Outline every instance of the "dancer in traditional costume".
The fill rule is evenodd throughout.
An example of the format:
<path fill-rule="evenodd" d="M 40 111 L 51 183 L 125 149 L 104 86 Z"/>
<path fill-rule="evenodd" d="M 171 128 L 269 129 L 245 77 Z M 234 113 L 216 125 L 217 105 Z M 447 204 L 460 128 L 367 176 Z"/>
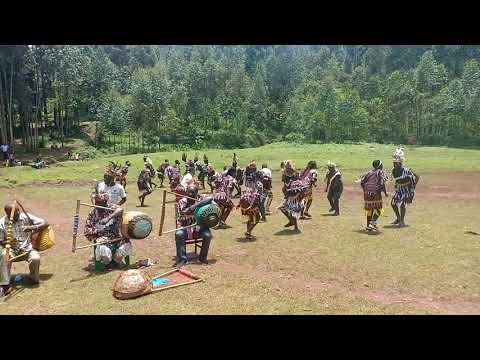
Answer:
<path fill-rule="evenodd" d="M 211 165 L 209 165 L 207 169 L 207 184 L 209 185 L 210 189 L 210 193 L 213 193 L 214 189 L 214 185 L 213 183 L 216 172 L 213 166 Z"/>
<path fill-rule="evenodd" d="M 163 183 L 165 179 L 165 175 L 167 167 L 170 166 L 169 161 L 168 159 L 165 159 L 164 163 L 163 163 L 158 167 L 157 172 L 158 179 L 160 180 L 160 185 L 158 185 L 162 188 L 163 187 Z"/>
<path fill-rule="evenodd" d="M 366 212 L 367 220 L 367 224 L 366 231 L 378 231 L 377 222 L 378 218 L 384 213 L 382 195 L 382 191 L 388 197 L 385 185 L 387 178 L 383 170 L 383 164 L 379 159 L 372 162 L 373 169 L 371 170 L 361 178 L 360 183 L 364 193 L 364 208 Z"/>
<path fill-rule="evenodd" d="M 151 179 L 150 174 L 150 169 L 146 168 L 142 170 L 141 171 L 137 180 L 137 184 L 139 192 L 140 192 L 140 196 L 138 197 L 140 201 L 140 206 L 143 207 L 146 196 L 150 195 L 153 191 L 153 189 L 151 185 L 150 184 Z"/>
<path fill-rule="evenodd" d="M 325 177 L 326 185 L 325 191 L 327 194 L 327 198 L 329 202 L 330 206 L 329 212 L 334 212 L 333 216 L 337 216 L 340 214 L 339 207 L 339 200 L 342 194 L 343 190 L 343 183 L 341 178 L 341 174 L 334 163 L 329 161 L 327 164 L 327 173 Z"/>
<path fill-rule="evenodd" d="M 260 170 L 262 173 L 262 182 L 264 191 L 266 196 L 265 201 L 265 212 L 266 216 L 271 214 L 270 207 L 273 200 L 272 178 L 272 173 L 270 169 L 268 168 L 267 164 L 262 164 L 262 169 Z"/>
<path fill-rule="evenodd" d="M 252 161 L 245 169 L 245 186 L 253 189 L 255 188 L 254 175 L 257 171 L 256 161 Z"/>
<path fill-rule="evenodd" d="M 119 168 L 116 172 L 116 181 L 120 183 L 124 188 L 126 191 L 126 187 L 127 183 L 126 179 L 131 163 L 127 160 L 125 163 L 125 165 L 120 167 Z"/>
<path fill-rule="evenodd" d="M 393 163 L 392 176 L 395 181 L 395 191 L 392 197 L 391 204 L 396 216 L 396 220 L 391 224 L 401 227 L 405 227 L 405 222 L 406 208 L 407 204 L 412 204 L 415 193 L 416 187 L 420 177 L 410 169 L 402 165 L 405 160 L 405 156 L 402 148 L 398 148 L 393 155 Z"/>
<path fill-rule="evenodd" d="M 226 221 L 232 210 L 234 205 L 231 199 L 231 195 L 233 190 L 233 184 L 235 180 L 231 176 L 218 173 L 214 176 L 213 182 L 214 188 L 213 200 L 220 206 L 221 211 L 219 227 L 227 227 Z"/>
<path fill-rule="evenodd" d="M 298 173 L 289 159 L 281 163 L 281 167 L 283 170 L 282 178 L 283 186 L 282 191 L 284 195 L 284 199 L 283 203 L 279 208 L 289 221 L 284 227 L 289 227 L 294 226 L 294 229 L 298 231 L 298 220 L 300 217 L 305 205 L 304 197 L 309 187 L 299 179 Z"/>
<path fill-rule="evenodd" d="M 203 165 L 199 162 L 196 163 L 196 168 L 198 171 L 198 180 L 201 186 L 201 190 L 205 190 L 205 179 L 207 176 L 208 172 L 209 162 L 208 158 L 204 153 L 203 163 L 204 161 Z"/>
<path fill-rule="evenodd" d="M 311 218 L 309 211 L 311 205 L 313 201 L 313 189 L 316 185 L 318 179 L 317 166 L 316 161 L 312 160 L 308 162 L 307 166 L 300 175 L 300 179 L 307 184 L 307 191 L 305 195 L 305 202 L 306 202 L 304 210 L 301 215 L 301 219 Z"/>
<path fill-rule="evenodd" d="M 247 240 L 252 240 L 255 238 L 252 234 L 252 231 L 259 222 L 261 217 L 260 206 L 261 201 L 260 196 L 257 191 L 253 188 L 247 187 L 240 197 L 239 203 L 237 207 L 241 209 L 242 221 L 246 223 L 246 231 L 245 236 Z"/>
<path fill-rule="evenodd" d="M 198 260 L 202 263 L 208 264 L 208 259 L 207 261 L 210 243 L 213 237 L 209 228 L 202 228 L 198 225 L 189 228 L 176 231 L 175 235 L 176 247 L 176 258 L 177 256 L 176 266 L 181 267 L 187 264 L 186 244 L 186 240 L 203 238 L 203 241 Z M 177 207 L 179 215 L 177 227 L 183 227 L 194 224 L 193 214 L 197 203 L 194 199 L 198 199 L 198 201 L 206 198 L 198 194 L 198 190 L 196 186 L 189 186 L 186 190 L 186 197 L 182 197 L 178 202 Z"/>

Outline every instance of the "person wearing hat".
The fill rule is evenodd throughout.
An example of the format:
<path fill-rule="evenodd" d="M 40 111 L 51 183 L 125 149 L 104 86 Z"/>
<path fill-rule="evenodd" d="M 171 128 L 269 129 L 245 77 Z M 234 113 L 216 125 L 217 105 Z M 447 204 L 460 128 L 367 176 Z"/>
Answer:
<path fill-rule="evenodd" d="M 420 177 L 410 169 L 402 165 L 405 160 L 405 156 L 402 148 L 397 148 L 393 156 L 393 163 L 392 176 L 395 181 L 395 191 L 391 201 L 391 205 L 396 215 L 396 220 L 392 221 L 392 225 L 397 225 L 401 227 L 407 226 L 404 221 L 406 213 L 406 205 L 412 203 L 415 193 L 416 186 Z"/>
<path fill-rule="evenodd" d="M 327 164 L 327 173 L 325 177 L 326 185 L 325 191 L 327 194 L 327 198 L 330 204 L 329 212 L 334 211 L 334 216 L 339 216 L 339 200 L 342 194 L 343 190 L 343 184 L 340 171 L 337 168 L 335 163 L 329 161 Z"/>
<path fill-rule="evenodd" d="M 382 191 L 388 197 L 385 184 L 387 178 L 383 170 L 383 164 L 379 159 L 372 162 L 373 169 L 371 170 L 361 178 L 360 183 L 364 193 L 364 207 L 367 218 L 367 224 L 366 231 L 378 231 L 377 222 L 378 218 L 384 213 L 382 195 Z"/>

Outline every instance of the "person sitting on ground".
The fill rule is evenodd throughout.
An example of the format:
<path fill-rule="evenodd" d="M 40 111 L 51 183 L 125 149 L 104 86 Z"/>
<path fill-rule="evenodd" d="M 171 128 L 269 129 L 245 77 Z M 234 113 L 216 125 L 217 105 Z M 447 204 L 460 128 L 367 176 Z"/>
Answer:
<path fill-rule="evenodd" d="M 13 241 L 11 245 L 10 254 L 11 258 L 23 255 L 17 259 L 20 261 L 27 261 L 29 265 L 29 276 L 27 279 L 34 285 L 39 284 L 40 254 L 32 247 L 32 234 L 41 231 L 49 226 L 47 221 L 31 214 L 21 213 L 17 206 L 15 207 L 13 217 Z M 6 215 L 0 219 L 0 297 L 7 294 L 11 291 L 10 284 L 11 262 L 7 260 L 4 248 L 7 241 L 7 233 L 8 225 L 13 206 L 7 203 L 4 207 Z"/>
<path fill-rule="evenodd" d="M 32 166 L 33 168 L 38 169 L 44 168 L 46 167 L 46 163 L 45 162 L 42 158 L 40 154 L 38 154 L 36 159 L 33 165 Z"/>

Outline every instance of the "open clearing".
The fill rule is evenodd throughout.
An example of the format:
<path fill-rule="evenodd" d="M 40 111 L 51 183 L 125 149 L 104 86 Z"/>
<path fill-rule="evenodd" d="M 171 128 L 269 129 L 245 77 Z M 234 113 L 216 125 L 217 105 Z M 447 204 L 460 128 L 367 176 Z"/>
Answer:
<path fill-rule="evenodd" d="M 72 224 L 76 199 L 87 201 L 94 178 L 101 178 L 106 159 L 78 163 L 66 162 L 57 167 L 37 171 L 29 168 L 0 169 L 1 203 L 16 197 L 33 213 L 47 219 L 55 226 L 57 245 L 42 255 L 41 275 L 44 281 L 39 287 L 23 289 L 0 304 L 0 313 L 5 314 L 480 314 L 480 236 L 465 234 L 467 230 L 480 231 L 478 216 L 480 209 L 480 165 L 475 160 L 480 153 L 475 150 L 420 148 L 406 149 L 407 162 L 421 177 L 414 203 L 408 210 L 406 220 L 408 227 L 402 229 L 388 228 L 393 212 L 385 198 L 385 216 L 380 219 L 381 234 L 369 235 L 362 231 L 365 222 L 361 190 L 354 181 L 362 169 L 366 170 L 375 158 L 381 158 L 389 170 L 392 146 L 376 145 L 374 150 L 368 150 L 370 146 L 311 145 L 287 148 L 270 145 L 263 149 L 238 150 L 242 166 L 253 157 L 259 165 L 266 160 L 274 171 L 274 198 L 272 209 L 279 205 L 281 200 L 279 161 L 292 157 L 300 168 L 312 157 L 321 167 L 327 159 L 335 160 L 344 172 L 345 190 L 341 200 L 341 217 L 326 216 L 329 207 L 320 180 L 312 208 L 313 219 L 301 221 L 299 234 L 283 229 L 286 220 L 278 210 L 274 210 L 267 223 L 261 223 L 254 229 L 255 241 L 247 242 L 243 239 L 245 228 L 238 211 L 233 210 L 228 222 L 231 228 L 215 231 L 209 255 L 210 265 L 188 265 L 187 269 L 204 278 L 205 282 L 125 301 L 113 299 L 111 288 L 120 271 L 94 275 L 89 268 L 92 250 L 80 250 L 71 254 Z M 173 234 L 157 237 L 161 205 L 161 191 L 157 190 L 145 200 L 148 206 L 141 210 L 153 216 L 154 230 L 149 239 L 134 241 L 134 261 L 148 257 L 159 262 L 148 271 L 155 274 L 169 270 L 174 262 L 175 248 Z M 128 177 L 126 210 L 136 209 L 138 195 L 135 181 L 141 164 L 141 155 L 115 158 L 134 162 Z M 207 151 L 217 168 L 229 163 L 233 151 Z M 156 166 L 165 158 L 172 160 L 181 156 L 170 154 L 151 155 Z M 172 206 L 170 202 L 165 222 L 167 230 L 173 227 Z M 27 272 L 27 263 L 16 263 L 13 272 Z M 83 222 L 88 211 L 85 207 L 82 212 Z M 320 179 L 325 174 L 321 168 Z"/>

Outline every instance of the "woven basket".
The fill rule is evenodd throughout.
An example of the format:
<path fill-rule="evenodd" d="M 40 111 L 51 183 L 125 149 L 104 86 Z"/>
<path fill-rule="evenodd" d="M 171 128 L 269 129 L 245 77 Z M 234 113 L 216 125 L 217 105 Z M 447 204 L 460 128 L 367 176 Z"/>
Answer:
<path fill-rule="evenodd" d="M 149 275 L 144 272 L 140 270 L 127 270 L 118 276 L 114 284 L 113 291 L 113 296 L 118 299 L 122 300 L 134 298 L 150 293 L 152 289 L 152 280 Z"/>
<path fill-rule="evenodd" d="M 50 225 L 48 227 L 39 232 L 32 234 L 32 244 L 35 250 L 39 251 L 40 252 L 48 249 L 54 246 L 55 242 L 55 237 L 53 229 Z"/>

